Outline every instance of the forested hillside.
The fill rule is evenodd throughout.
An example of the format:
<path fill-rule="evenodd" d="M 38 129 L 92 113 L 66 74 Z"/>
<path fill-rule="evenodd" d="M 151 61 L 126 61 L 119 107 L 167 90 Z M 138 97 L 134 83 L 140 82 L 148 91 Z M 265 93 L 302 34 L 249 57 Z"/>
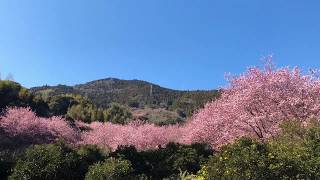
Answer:
<path fill-rule="evenodd" d="M 114 78 L 108 78 L 90 82 L 83 84 L 72 86 L 59 85 L 57 86 L 44 86 L 31 88 L 31 92 L 36 95 L 40 95 L 43 99 L 47 99 L 53 96 L 67 94 L 78 94 L 89 99 L 95 105 L 100 108 L 105 108 L 109 107 L 111 103 L 117 103 L 126 106 L 140 109 L 145 107 L 156 108 L 163 108 L 170 111 L 178 112 L 183 117 L 191 116 L 193 112 L 201 107 L 206 103 L 218 97 L 219 93 L 217 90 L 205 91 L 181 91 L 165 88 L 145 81 L 135 80 L 122 80 Z"/>

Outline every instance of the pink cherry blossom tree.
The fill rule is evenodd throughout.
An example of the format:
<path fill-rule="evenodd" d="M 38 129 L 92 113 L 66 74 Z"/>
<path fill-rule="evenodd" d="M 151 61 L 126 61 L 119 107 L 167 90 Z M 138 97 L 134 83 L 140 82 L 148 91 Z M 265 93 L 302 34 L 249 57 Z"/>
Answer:
<path fill-rule="evenodd" d="M 139 150 L 154 149 L 160 146 L 164 146 L 170 142 L 176 142 L 181 136 L 180 131 L 181 129 L 176 126 L 170 126 L 158 127 L 153 124 L 135 124 L 121 125 L 109 123 L 103 123 L 95 122 L 88 125 L 90 130 L 86 132 L 82 133 L 82 140 L 79 144 L 96 144 L 102 146 L 109 147 L 114 150 L 121 145 L 133 145 Z"/>
<path fill-rule="evenodd" d="M 0 118 L 0 131 L 1 135 L 6 137 L 10 139 L 14 139 L 19 140 L 19 142 L 30 144 L 48 143 L 53 142 L 60 138 L 61 138 L 71 143 L 76 142 L 79 136 L 77 132 L 63 119 L 58 117 L 46 118 L 40 118 L 36 116 L 34 112 L 29 108 L 9 108 L 4 116 Z"/>
<path fill-rule="evenodd" d="M 185 136 L 182 140 L 186 143 L 197 142 L 202 141 L 207 142 L 216 147 L 232 141 L 237 138 L 243 136 L 249 136 L 263 139 L 275 136 L 279 133 L 279 124 L 285 121 L 293 120 L 306 121 L 312 118 L 319 118 L 320 113 L 320 83 L 319 79 L 312 75 L 303 75 L 298 68 L 291 69 L 288 67 L 277 69 L 269 62 L 263 70 L 257 67 L 249 68 L 247 72 L 237 77 L 233 77 L 229 78 L 230 84 L 228 88 L 224 89 L 220 99 L 209 103 L 201 110 L 194 115 L 193 119 L 185 128 Z"/>

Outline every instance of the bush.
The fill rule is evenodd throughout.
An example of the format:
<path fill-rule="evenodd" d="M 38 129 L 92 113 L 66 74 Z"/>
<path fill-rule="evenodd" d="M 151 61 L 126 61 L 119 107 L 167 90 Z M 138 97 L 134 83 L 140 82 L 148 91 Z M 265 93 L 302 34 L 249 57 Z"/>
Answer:
<path fill-rule="evenodd" d="M 77 154 L 63 143 L 59 142 L 61 143 L 56 144 L 42 145 L 36 145 L 31 147 L 26 150 L 25 157 L 18 160 L 12 174 L 9 178 L 13 180 L 22 179 L 39 179 L 56 180 L 60 180 L 67 179 L 65 180 L 80 179 L 83 177 L 84 173 L 79 171 L 79 158 Z"/>
<path fill-rule="evenodd" d="M 207 167 L 208 175 L 207 179 L 221 179 L 221 177 L 228 179 L 270 179 L 271 177 L 268 170 L 269 163 L 268 162 L 268 148 L 266 144 L 255 141 L 247 138 L 243 138 L 233 144 L 222 147 L 221 152 L 211 157 L 208 163 Z"/>
<path fill-rule="evenodd" d="M 129 122 L 132 115 L 128 109 L 124 107 L 119 104 L 113 103 L 109 109 L 108 109 L 104 112 L 105 120 L 111 122 L 115 124 L 125 124 Z"/>
<path fill-rule="evenodd" d="M 315 122 L 312 123 L 305 128 L 300 122 L 292 122 L 283 124 L 282 127 L 284 130 L 282 135 L 278 137 L 274 140 L 270 142 L 271 151 L 270 156 L 273 162 L 270 166 L 270 171 L 273 171 L 273 176 L 282 179 L 319 179 L 320 177 L 320 127 L 319 123 Z"/>
<path fill-rule="evenodd" d="M 101 160 L 107 156 L 108 156 L 108 151 L 103 149 L 98 148 L 96 145 L 83 145 L 78 148 L 80 149 L 77 149 L 77 153 L 81 158 L 89 163 L 93 163 Z"/>
<path fill-rule="evenodd" d="M 256 141 L 251 139 L 243 138 L 230 145 L 223 146 L 218 154 L 211 157 L 207 165 L 203 167 L 199 175 L 204 176 L 208 179 L 221 179 L 221 177 L 229 179 L 239 178 L 242 179 L 320 179 L 320 126 L 319 122 L 312 122 L 307 126 L 297 121 L 290 121 L 281 125 L 282 129 L 282 134 L 265 143 Z"/>
<path fill-rule="evenodd" d="M 126 179 L 130 178 L 130 174 L 132 171 L 131 165 L 130 161 L 126 160 L 112 158 L 108 158 L 105 162 L 101 162 L 94 165 L 90 166 L 88 173 L 86 175 L 85 179 L 88 180 L 104 180 L 106 179 L 111 180 L 115 180 Z"/>
<path fill-rule="evenodd" d="M 17 106 L 22 107 L 31 107 L 37 114 L 38 115 L 43 116 L 47 116 L 48 114 L 48 110 L 49 110 L 48 106 L 43 100 L 33 96 L 29 91 L 29 90 L 23 87 L 18 83 L 12 81 L 6 80 L 4 81 L 0 80 L 0 100 L 1 98 L 0 105 L 0 114 L 3 114 L 6 108 L 9 107 Z"/>
<path fill-rule="evenodd" d="M 182 171 L 187 171 L 193 173 L 195 173 L 200 170 L 200 164 L 205 163 L 209 155 L 212 155 L 212 150 L 203 144 L 184 145 L 172 143 L 170 143 L 164 148 L 160 148 L 156 150 L 151 150 L 138 152 L 134 146 L 121 146 L 110 156 L 124 158 L 130 160 L 134 169 L 134 174 L 137 175 L 144 174 L 152 179 L 159 179 L 171 177 L 175 177 Z"/>
<path fill-rule="evenodd" d="M 97 146 L 93 145 L 81 145 L 77 151 L 78 156 L 79 154 L 82 172 L 87 172 L 89 167 L 90 166 L 100 161 L 103 161 L 107 156 L 108 158 L 108 153 L 106 150 L 98 148 Z"/>

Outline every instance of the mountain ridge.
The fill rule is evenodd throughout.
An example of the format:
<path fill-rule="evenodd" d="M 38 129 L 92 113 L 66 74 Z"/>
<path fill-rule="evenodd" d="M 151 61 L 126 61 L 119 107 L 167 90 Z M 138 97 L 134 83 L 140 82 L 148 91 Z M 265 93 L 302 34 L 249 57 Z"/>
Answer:
<path fill-rule="evenodd" d="M 30 88 L 32 93 L 40 95 L 45 98 L 65 94 L 78 94 L 88 98 L 90 100 L 98 107 L 108 107 L 112 103 L 117 103 L 128 106 L 141 107 L 164 108 L 173 111 L 180 109 L 188 115 L 191 115 L 193 111 L 203 106 L 207 102 L 216 98 L 219 94 L 219 90 L 176 90 L 160 86 L 156 84 L 141 80 L 134 79 L 132 80 L 125 80 L 112 77 L 90 81 L 86 83 L 69 86 L 65 85 L 49 86 L 48 85 Z"/>

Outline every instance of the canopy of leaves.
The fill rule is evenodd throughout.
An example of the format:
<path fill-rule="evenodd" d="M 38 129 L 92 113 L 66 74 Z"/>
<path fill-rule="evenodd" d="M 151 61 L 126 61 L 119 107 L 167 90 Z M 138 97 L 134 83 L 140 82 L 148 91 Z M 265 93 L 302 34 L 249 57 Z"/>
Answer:
<path fill-rule="evenodd" d="M 62 144 L 52 144 L 48 145 L 37 145 L 28 149 L 27 150 L 24 158 L 19 160 L 18 161 L 14 169 L 12 175 L 8 178 L 13 180 L 20 179 L 38 179 L 59 180 L 66 179 L 64 180 L 75 179 L 80 179 L 81 175 L 79 172 L 79 158 L 75 152 L 71 149 Z"/>
<path fill-rule="evenodd" d="M 125 124 L 129 122 L 132 115 L 126 108 L 118 104 L 112 104 L 110 108 L 107 109 L 104 113 L 106 121 L 108 121 L 117 124 Z"/>
<path fill-rule="evenodd" d="M 200 168 L 201 163 L 205 163 L 209 156 L 213 153 L 210 147 L 204 144 L 181 145 L 181 144 L 170 143 L 165 147 L 160 147 L 159 149 L 144 151 L 137 151 L 134 146 L 121 146 L 114 152 L 110 155 L 119 158 L 124 158 L 130 160 L 134 169 L 134 174 L 139 175 L 143 174 L 152 179 L 160 179 L 164 178 L 175 177 L 181 171 L 187 171 L 192 173 L 196 173 Z"/>
<path fill-rule="evenodd" d="M 106 160 L 107 161 L 97 163 L 97 164 L 91 166 L 85 178 L 87 180 L 104 180 L 108 179 L 113 180 L 120 180 L 129 179 L 132 171 L 132 169 L 130 161 L 126 160 L 111 158 L 110 158 Z"/>
<path fill-rule="evenodd" d="M 11 81 L 7 80 L 1 81 L 0 79 L 0 114 L 8 107 L 18 106 L 22 107 L 26 107 L 28 106 L 32 108 L 38 115 L 42 116 L 46 116 L 48 113 L 48 107 L 46 103 L 41 99 L 35 97 L 31 94 L 29 93 L 28 89 L 24 88 L 18 83 Z"/>
<path fill-rule="evenodd" d="M 297 121 L 293 121 L 282 124 L 283 133 L 274 139 L 263 143 L 255 140 L 245 138 L 237 141 L 233 144 L 227 145 L 222 147 L 219 152 L 211 157 L 207 165 L 203 167 L 202 174 L 204 174 L 207 179 L 221 179 L 221 177 L 228 179 L 312 179 L 316 179 L 320 177 L 320 126 L 318 122 L 312 123 L 307 126 Z"/>

